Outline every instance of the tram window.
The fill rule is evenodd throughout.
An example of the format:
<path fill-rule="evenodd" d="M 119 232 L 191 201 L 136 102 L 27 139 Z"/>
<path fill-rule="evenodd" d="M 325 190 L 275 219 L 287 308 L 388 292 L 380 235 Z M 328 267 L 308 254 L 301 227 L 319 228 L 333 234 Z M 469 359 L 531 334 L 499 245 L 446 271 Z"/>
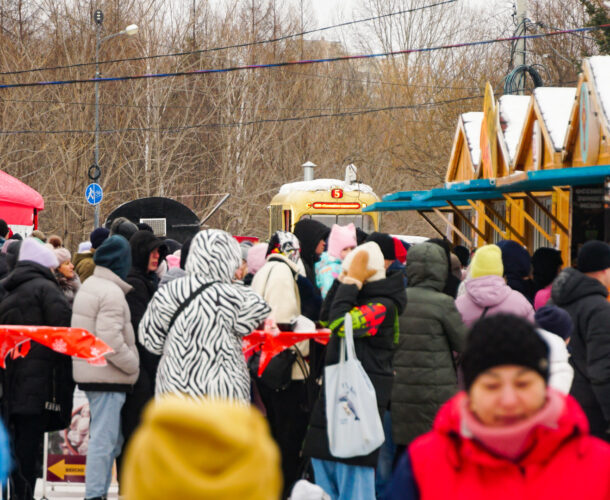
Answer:
<path fill-rule="evenodd" d="M 343 226 L 353 223 L 356 227 L 361 229 L 365 232 L 369 233 L 374 231 L 375 229 L 373 220 L 371 216 L 365 214 L 363 215 L 337 215 L 338 222 L 336 223 Z"/>
<path fill-rule="evenodd" d="M 355 215 L 340 215 L 320 214 L 312 215 L 306 214 L 302 216 L 300 220 L 309 219 L 313 219 L 322 223 L 328 227 L 332 227 L 333 224 L 337 224 L 343 226 L 353 223 L 357 227 L 368 233 L 375 231 L 374 221 L 370 215 L 363 214 Z"/>
<path fill-rule="evenodd" d="M 337 217 L 336 215 L 324 214 L 326 215 L 318 214 L 314 215 L 312 215 L 311 218 L 320 222 L 331 229 L 332 225 L 337 223 Z"/>

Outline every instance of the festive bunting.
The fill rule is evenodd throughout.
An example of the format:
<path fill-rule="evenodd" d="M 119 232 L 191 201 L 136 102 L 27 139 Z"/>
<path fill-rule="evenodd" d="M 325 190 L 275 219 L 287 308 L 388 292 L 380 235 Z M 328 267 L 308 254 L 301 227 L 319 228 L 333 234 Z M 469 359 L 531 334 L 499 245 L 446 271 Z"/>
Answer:
<path fill-rule="evenodd" d="M 272 358 L 286 349 L 304 340 L 308 340 L 313 339 L 318 342 L 324 344 L 328 343 L 331 332 L 329 329 L 320 329 L 314 332 L 300 332 L 282 331 L 278 333 L 262 330 L 256 330 L 243 339 L 243 351 L 247 359 L 256 351 L 260 349 L 261 353 L 258 370 L 258 376 L 261 376 L 263 372 Z"/>
<path fill-rule="evenodd" d="M 0 325 L 0 368 L 5 368 L 5 358 L 10 353 L 13 359 L 26 356 L 30 349 L 30 340 L 35 341 L 59 353 L 84 359 L 90 364 L 102 366 L 107 364 L 104 355 L 114 352 L 107 344 L 84 329 L 78 328 L 20 325 Z"/>

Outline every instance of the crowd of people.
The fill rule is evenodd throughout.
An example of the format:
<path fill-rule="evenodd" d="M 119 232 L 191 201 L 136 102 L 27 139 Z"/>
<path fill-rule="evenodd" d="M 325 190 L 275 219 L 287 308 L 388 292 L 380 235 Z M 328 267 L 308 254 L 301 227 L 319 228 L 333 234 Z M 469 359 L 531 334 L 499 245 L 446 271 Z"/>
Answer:
<path fill-rule="evenodd" d="M 240 242 L 225 231 L 207 228 L 183 243 L 155 236 L 151 228 L 119 217 L 108 229 L 96 228 L 73 256 L 59 237 L 36 231 L 24 239 L 11 234 L 6 223 L 0 219 L 0 324 L 70 326 L 87 329 L 113 348 L 104 366 L 69 357 L 34 342 L 26 357 L 10 357 L 2 374 L 2 418 L 8 432 L 12 459 L 0 449 L 0 472 L 10 470 L 10 499 L 31 499 L 41 468 L 43 433 L 68 427 L 75 384 L 87 394 L 91 418 L 86 475 L 86 499 L 106 499 L 116 458 L 120 491 L 126 500 L 166 498 L 388 500 L 458 498 L 610 498 L 610 245 L 592 240 L 581 246 L 575 266 L 564 269 L 560 251 L 542 247 L 532 254 L 512 240 L 470 249 L 436 238 L 412 246 L 383 232 L 365 233 L 352 225 L 327 227 L 313 219 L 299 221 L 292 232 L 278 231 L 265 243 Z M 365 455 L 333 456 L 327 407 L 325 369 L 340 362 L 347 335 L 353 336 L 354 351 L 375 393 L 379 421 L 385 436 L 383 444 Z M 260 353 L 244 356 L 242 339 L 256 329 L 309 332 L 324 325 L 332 331 L 327 345 L 304 340 L 275 356 L 259 377 Z"/>

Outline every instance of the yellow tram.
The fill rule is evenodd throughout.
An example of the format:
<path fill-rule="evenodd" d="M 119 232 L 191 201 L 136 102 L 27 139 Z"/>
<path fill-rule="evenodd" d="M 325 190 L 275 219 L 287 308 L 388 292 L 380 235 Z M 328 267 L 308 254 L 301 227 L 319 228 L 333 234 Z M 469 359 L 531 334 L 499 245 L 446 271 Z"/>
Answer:
<path fill-rule="evenodd" d="M 379 199 L 370 186 L 356 181 L 356 167 L 350 164 L 346 169 L 346 180 L 330 179 L 313 179 L 313 164 L 308 162 L 304 166 L 306 180 L 282 185 L 278 193 L 272 198 L 269 208 L 269 227 L 270 235 L 278 230 L 293 231 L 295 223 L 303 219 L 315 219 L 329 227 L 334 224 L 345 225 L 352 223 L 357 227 L 368 233 L 379 229 L 379 213 L 375 212 L 363 213 L 363 209 L 379 201 Z"/>

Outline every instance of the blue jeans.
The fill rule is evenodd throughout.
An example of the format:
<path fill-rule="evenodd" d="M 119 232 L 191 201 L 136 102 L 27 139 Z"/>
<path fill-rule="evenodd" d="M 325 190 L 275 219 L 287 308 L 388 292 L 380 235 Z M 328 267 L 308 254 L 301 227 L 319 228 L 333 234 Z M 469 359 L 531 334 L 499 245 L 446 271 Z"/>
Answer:
<path fill-rule="evenodd" d="M 311 460 L 314 472 L 315 483 L 323 489 L 330 496 L 332 500 L 375 500 L 375 472 L 373 467 L 349 465 L 339 462 L 329 461 L 312 458 Z"/>
<path fill-rule="evenodd" d="M 376 473 L 375 483 L 377 498 L 383 498 L 387 486 L 392 478 L 394 457 L 396 453 L 396 446 L 393 441 L 392 432 L 392 423 L 390 411 L 386 411 L 383 418 L 383 425 L 385 437 L 385 441 L 380 448 Z"/>
<path fill-rule="evenodd" d="M 121 409 L 126 399 L 126 394 L 122 392 L 109 392 L 85 391 L 89 402 L 91 419 L 90 426 L 90 437 L 87 455 L 86 474 L 86 488 L 85 497 L 90 498 L 106 496 L 110 485 L 111 479 L 113 462 L 120 452 L 123 440 L 120 422 Z"/>

